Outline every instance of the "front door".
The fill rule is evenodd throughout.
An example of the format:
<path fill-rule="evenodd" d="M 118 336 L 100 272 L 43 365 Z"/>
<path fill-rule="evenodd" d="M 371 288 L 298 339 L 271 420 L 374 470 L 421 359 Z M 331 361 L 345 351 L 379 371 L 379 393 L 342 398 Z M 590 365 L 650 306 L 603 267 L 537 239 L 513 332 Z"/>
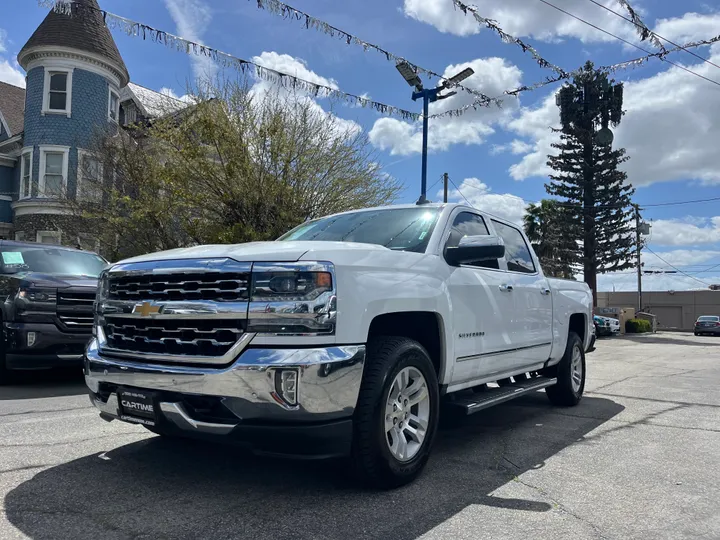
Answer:
<path fill-rule="evenodd" d="M 538 263 L 534 259 L 523 235 L 516 227 L 493 220 L 492 224 L 497 235 L 501 237 L 505 244 L 505 261 L 508 273 L 513 278 L 514 318 L 512 325 L 513 342 L 517 350 L 513 360 L 519 368 L 548 360 L 552 346 L 552 298 L 548 280 L 540 272 Z"/>
<path fill-rule="evenodd" d="M 484 261 L 471 264 L 465 264 L 453 269 L 447 283 L 452 301 L 451 311 L 453 335 L 447 337 L 454 341 L 455 361 L 451 384 L 459 384 L 502 371 L 507 360 L 506 355 L 496 355 L 495 352 L 513 348 L 511 331 L 514 303 L 512 286 L 508 282 L 508 273 L 500 269 L 499 261 Z M 488 235 L 489 231 L 482 216 L 468 211 L 460 211 L 452 220 L 452 224 L 445 247 L 456 247 L 463 236 Z"/>

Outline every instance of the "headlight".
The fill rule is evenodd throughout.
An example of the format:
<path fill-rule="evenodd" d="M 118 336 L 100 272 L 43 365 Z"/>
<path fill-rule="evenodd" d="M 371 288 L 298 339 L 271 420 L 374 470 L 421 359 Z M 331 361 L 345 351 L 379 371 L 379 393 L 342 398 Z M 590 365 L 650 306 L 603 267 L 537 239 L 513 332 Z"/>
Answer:
<path fill-rule="evenodd" d="M 252 284 L 251 301 L 308 301 L 316 299 L 322 294 L 332 290 L 333 284 L 332 274 L 328 272 L 307 272 L 290 270 L 288 271 L 260 272 L 252 274 Z"/>
<path fill-rule="evenodd" d="M 337 309 L 335 292 L 336 288 L 334 270 L 330 263 L 312 263 L 293 263 L 257 264 L 253 265 L 248 318 L 248 331 L 264 334 L 281 335 L 334 335 Z"/>
<path fill-rule="evenodd" d="M 21 288 L 16 295 L 15 304 L 18 314 L 25 315 L 41 312 L 55 312 L 57 304 L 57 289 Z"/>
<path fill-rule="evenodd" d="M 18 293 L 18 298 L 28 302 L 39 303 L 55 303 L 57 300 L 57 291 L 53 289 L 20 289 Z"/>

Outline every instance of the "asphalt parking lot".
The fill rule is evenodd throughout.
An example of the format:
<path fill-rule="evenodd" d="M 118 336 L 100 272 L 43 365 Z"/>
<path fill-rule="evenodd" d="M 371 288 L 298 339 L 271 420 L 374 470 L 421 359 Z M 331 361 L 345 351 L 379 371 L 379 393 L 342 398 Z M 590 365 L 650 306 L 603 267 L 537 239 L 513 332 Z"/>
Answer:
<path fill-rule="evenodd" d="M 720 538 L 720 339 L 682 334 L 659 335 L 601 340 L 596 351 L 588 356 L 589 374 L 584 401 L 574 409 L 554 409 L 541 392 L 455 422 L 444 422 L 426 473 L 417 483 L 391 493 L 360 490 L 347 480 L 340 463 L 285 461 L 249 456 L 233 448 L 192 442 L 172 443 L 151 435 L 140 427 L 102 421 L 90 406 L 80 377 L 45 375 L 0 390 L 0 538 L 74 539 L 167 538 L 337 539 L 342 538 L 415 539 L 489 539 L 647 539 Z"/>

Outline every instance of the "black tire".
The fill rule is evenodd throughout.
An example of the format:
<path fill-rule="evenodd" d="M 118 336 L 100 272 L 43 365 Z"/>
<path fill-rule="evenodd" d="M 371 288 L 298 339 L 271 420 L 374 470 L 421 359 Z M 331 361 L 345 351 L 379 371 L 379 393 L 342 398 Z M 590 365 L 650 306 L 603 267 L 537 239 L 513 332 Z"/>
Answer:
<path fill-rule="evenodd" d="M 583 342 L 576 333 L 570 332 L 568 339 L 565 352 L 560 362 L 545 372 L 545 376 L 553 376 L 557 377 L 557 384 L 547 388 L 546 393 L 548 398 L 554 405 L 563 406 L 575 406 L 580 402 L 584 390 L 586 375 L 586 368 L 585 355 L 583 349 Z M 581 382 L 577 390 L 573 389 L 572 378 L 572 359 L 575 352 L 579 353 L 582 370 Z"/>
<path fill-rule="evenodd" d="M 352 460 L 356 473 L 364 483 L 385 489 L 395 488 L 410 483 L 421 473 L 427 462 L 437 430 L 439 415 L 439 389 L 435 369 L 428 354 L 420 344 L 413 340 L 400 337 L 382 337 L 369 342 L 366 365 L 354 418 L 354 428 L 352 450 Z M 406 367 L 414 367 L 422 374 L 427 385 L 430 404 L 428 425 L 422 445 L 413 458 L 408 461 L 399 461 L 390 451 L 384 427 L 385 407 L 391 387 L 398 373 Z"/>
<path fill-rule="evenodd" d="M 698 336 L 701 334 L 698 332 L 694 332 L 695 337 L 696 336 Z"/>

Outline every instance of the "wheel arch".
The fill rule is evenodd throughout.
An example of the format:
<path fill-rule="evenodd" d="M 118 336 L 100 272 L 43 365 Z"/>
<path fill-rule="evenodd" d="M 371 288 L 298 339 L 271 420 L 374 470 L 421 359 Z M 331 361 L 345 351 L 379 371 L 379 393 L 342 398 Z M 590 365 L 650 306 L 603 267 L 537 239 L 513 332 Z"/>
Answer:
<path fill-rule="evenodd" d="M 375 316 L 370 323 L 368 334 L 368 341 L 375 337 L 386 336 L 404 337 L 415 340 L 423 346 L 428 353 L 434 366 L 439 381 L 444 381 L 444 373 L 447 368 L 446 339 L 444 327 L 444 321 L 442 315 L 436 312 L 428 311 L 396 311 Z"/>

